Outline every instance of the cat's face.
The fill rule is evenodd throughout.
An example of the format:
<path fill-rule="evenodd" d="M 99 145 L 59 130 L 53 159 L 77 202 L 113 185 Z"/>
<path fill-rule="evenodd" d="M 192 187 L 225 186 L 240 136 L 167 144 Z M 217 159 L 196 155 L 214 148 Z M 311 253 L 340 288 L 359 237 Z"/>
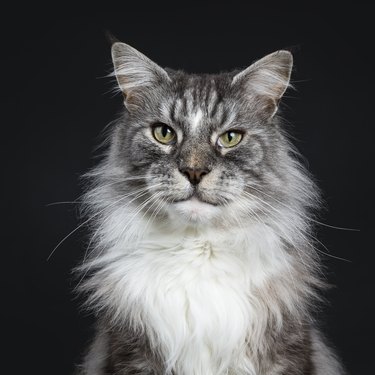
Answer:
<path fill-rule="evenodd" d="M 119 170 L 124 174 L 124 180 L 128 189 L 141 190 L 143 185 L 147 192 L 138 198 L 139 204 L 147 214 L 156 216 L 160 211 L 173 220 L 195 223 L 212 223 L 231 216 L 234 222 L 242 214 L 257 213 L 262 198 L 260 192 L 273 192 L 282 182 L 279 176 L 283 157 L 283 140 L 274 118 L 278 102 L 288 85 L 292 61 L 290 53 L 283 51 L 267 56 L 243 71 L 216 75 L 193 75 L 162 69 L 137 51 L 122 43 L 116 43 L 112 49 L 116 75 L 120 88 L 124 94 L 127 111 L 124 122 L 118 127 L 113 144 L 113 157 Z"/>

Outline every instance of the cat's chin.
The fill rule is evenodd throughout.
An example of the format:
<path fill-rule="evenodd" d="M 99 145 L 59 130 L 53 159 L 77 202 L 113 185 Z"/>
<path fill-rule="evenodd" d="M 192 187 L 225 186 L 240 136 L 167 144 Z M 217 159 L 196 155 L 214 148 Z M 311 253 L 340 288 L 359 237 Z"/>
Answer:
<path fill-rule="evenodd" d="M 182 201 L 174 203 L 169 207 L 169 212 L 171 220 L 181 220 L 185 221 L 189 223 L 198 223 L 202 224 L 211 222 L 218 218 L 221 212 L 220 206 L 216 206 L 202 201 L 194 197 L 187 200 Z"/>

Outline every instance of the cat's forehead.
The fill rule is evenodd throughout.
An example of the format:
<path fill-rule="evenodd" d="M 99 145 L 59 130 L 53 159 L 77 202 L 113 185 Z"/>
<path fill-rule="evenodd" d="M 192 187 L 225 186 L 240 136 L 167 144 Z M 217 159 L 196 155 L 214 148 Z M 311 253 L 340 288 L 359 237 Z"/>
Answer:
<path fill-rule="evenodd" d="M 225 84 L 219 78 L 207 76 L 205 77 L 194 76 L 183 80 L 176 85 L 170 97 L 163 107 L 163 114 L 173 123 L 178 123 L 189 133 L 207 130 L 210 128 L 224 126 L 227 121 L 234 120 L 235 112 L 230 110 L 233 101 L 229 95 L 228 88 L 226 91 Z"/>

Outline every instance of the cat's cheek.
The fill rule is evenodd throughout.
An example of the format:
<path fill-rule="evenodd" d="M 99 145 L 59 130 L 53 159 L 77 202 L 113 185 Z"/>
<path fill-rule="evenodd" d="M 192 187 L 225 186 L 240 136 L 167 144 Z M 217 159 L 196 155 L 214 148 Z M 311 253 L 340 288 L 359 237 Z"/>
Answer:
<path fill-rule="evenodd" d="M 195 223 L 204 224 L 209 224 L 221 215 L 222 211 L 220 207 L 209 204 L 202 202 L 195 198 L 190 199 L 182 202 L 178 202 L 171 205 L 168 209 L 169 216 L 171 220 L 183 221 L 188 223 L 197 224 Z"/>

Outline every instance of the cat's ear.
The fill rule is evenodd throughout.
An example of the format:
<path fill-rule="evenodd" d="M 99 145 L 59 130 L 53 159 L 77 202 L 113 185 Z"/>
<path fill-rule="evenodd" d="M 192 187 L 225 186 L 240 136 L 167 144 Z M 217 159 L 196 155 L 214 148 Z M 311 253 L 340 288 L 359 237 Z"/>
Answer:
<path fill-rule="evenodd" d="M 261 111 L 268 117 L 273 117 L 277 110 L 279 102 L 289 85 L 293 62 L 293 58 L 291 53 L 285 50 L 281 50 L 272 53 L 257 61 L 247 68 L 233 77 L 232 85 L 239 85 L 244 88 L 250 99 L 254 101 L 259 106 Z"/>
<path fill-rule="evenodd" d="M 125 99 L 125 104 L 128 108 L 133 105 L 140 104 L 138 99 L 140 99 L 144 90 L 164 81 L 169 81 L 170 79 L 167 72 L 147 57 L 132 47 L 124 43 L 116 42 L 112 46 L 112 59 L 114 67 L 114 71 L 119 87 L 124 95 Z"/>

